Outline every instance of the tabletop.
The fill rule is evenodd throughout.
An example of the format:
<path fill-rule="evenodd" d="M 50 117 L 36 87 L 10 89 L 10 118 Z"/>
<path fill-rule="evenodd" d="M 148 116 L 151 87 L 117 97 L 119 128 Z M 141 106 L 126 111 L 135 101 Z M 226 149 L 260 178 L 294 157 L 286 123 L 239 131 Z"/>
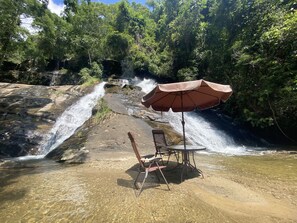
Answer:
<path fill-rule="evenodd" d="M 190 152 L 191 151 L 197 151 L 206 150 L 206 148 L 204 146 L 200 145 L 186 145 L 186 150 Z M 166 148 L 170 150 L 180 151 L 184 151 L 184 145 L 171 145 Z"/>

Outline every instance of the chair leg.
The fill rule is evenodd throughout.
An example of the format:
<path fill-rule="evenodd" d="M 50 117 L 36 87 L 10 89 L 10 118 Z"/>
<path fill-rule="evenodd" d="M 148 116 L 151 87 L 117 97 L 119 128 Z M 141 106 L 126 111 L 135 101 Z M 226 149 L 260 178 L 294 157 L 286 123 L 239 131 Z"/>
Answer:
<path fill-rule="evenodd" d="M 159 170 L 168 188 L 168 190 L 170 190 L 169 185 L 162 171 L 161 170 L 160 168 Z"/>
<path fill-rule="evenodd" d="M 137 185 L 137 181 L 139 176 L 141 172 L 139 171 L 136 178 L 134 182 L 134 185 L 136 189 L 139 189 Z"/>
<path fill-rule="evenodd" d="M 168 154 L 168 158 L 166 164 L 167 165 L 168 165 L 170 158 L 171 154 Z"/>
<path fill-rule="evenodd" d="M 176 152 L 174 153 L 177 161 L 179 164 L 179 153 Z"/>
<path fill-rule="evenodd" d="M 165 165 L 163 157 L 165 157 L 161 155 L 161 159 L 162 165 Z"/>
<path fill-rule="evenodd" d="M 164 166 L 163 156 L 161 152 L 159 151 L 155 153 L 155 157 L 158 157 L 158 154 L 161 158 L 161 161 Z"/>
<path fill-rule="evenodd" d="M 140 190 L 137 196 L 139 196 L 141 194 L 142 190 L 143 187 L 145 182 L 148 175 L 148 170 L 145 170 L 145 175 L 143 181 L 141 185 Z"/>
<path fill-rule="evenodd" d="M 158 167 L 158 169 L 162 176 L 168 188 L 168 190 L 170 190 L 169 185 L 162 171 L 159 167 L 158 163 L 156 163 Z"/>

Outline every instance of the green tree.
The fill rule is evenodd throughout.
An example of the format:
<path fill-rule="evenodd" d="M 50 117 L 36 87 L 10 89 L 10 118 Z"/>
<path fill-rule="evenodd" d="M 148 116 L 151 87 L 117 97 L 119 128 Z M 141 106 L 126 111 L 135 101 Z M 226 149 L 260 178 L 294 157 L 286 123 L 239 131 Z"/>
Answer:
<path fill-rule="evenodd" d="M 125 30 L 127 30 L 129 23 L 130 19 L 129 4 L 127 0 L 123 1 L 121 1 L 118 6 L 118 12 L 116 18 L 115 24 L 115 28 L 120 32 L 125 32 Z"/>
<path fill-rule="evenodd" d="M 296 11 L 293 6 L 293 1 L 257 1 L 241 0 L 217 1 L 215 0 L 209 3 L 209 11 L 207 19 L 208 25 L 205 51 L 207 56 L 204 59 L 203 63 L 208 65 L 203 69 L 205 73 L 211 79 L 218 80 L 222 82 L 226 80 L 232 84 L 235 93 L 230 102 L 229 111 L 242 120 L 248 122 L 255 127 L 267 128 L 274 125 L 278 127 L 283 133 L 287 132 L 292 135 L 292 129 L 296 129 L 296 125 L 289 124 L 289 122 L 296 119 L 296 93 L 295 89 L 296 71 L 296 31 Z M 283 132 L 283 128 L 287 130 Z"/>
<path fill-rule="evenodd" d="M 65 17 L 67 21 L 71 21 L 72 17 L 76 14 L 79 6 L 78 0 L 64 0 L 65 9 L 64 11 Z"/>
<path fill-rule="evenodd" d="M 76 14 L 73 17 L 71 22 L 72 28 L 70 35 L 71 45 L 71 52 L 77 60 L 84 60 L 86 57 L 89 65 L 94 61 L 102 60 L 104 55 L 104 44 L 106 37 L 110 33 L 112 29 L 110 24 L 111 16 L 107 6 L 100 3 L 84 2 L 77 8 Z"/>
<path fill-rule="evenodd" d="M 25 40 L 24 36 L 28 34 L 25 29 L 21 28 L 21 16 L 26 17 L 30 12 L 30 7 L 33 3 L 37 4 L 37 2 L 24 0 L 0 0 L 0 15 L 1 13 L 0 22 L 0 67 L 4 61 L 12 61 L 18 63 L 23 59 L 20 57 L 21 51 L 20 47 L 22 46 Z"/>
<path fill-rule="evenodd" d="M 31 37 L 37 41 L 37 49 L 36 58 L 37 62 L 44 66 L 51 60 L 56 60 L 56 69 L 59 69 L 59 62 L 66 59 L 66 54 L 68 51 L 69 43 L 69 39 L 68 39 L 70 27 L 68 23 L 60 17 L 53 13 L 47 11 L 44 16 L 36 19 L 34 24 L 41 30 L 37 37 Z"/>
<path fill-rule="evenodd" d="M 110 58 L 110 59 L 114 59 L 120 61 L 124 59 L 128 54 L 130 46 L 131 39 L 130 36 L 116 31 L 114 32 L 113 32 L 109 35 L 108 36 L 106 40 L 107 51 Z"/>

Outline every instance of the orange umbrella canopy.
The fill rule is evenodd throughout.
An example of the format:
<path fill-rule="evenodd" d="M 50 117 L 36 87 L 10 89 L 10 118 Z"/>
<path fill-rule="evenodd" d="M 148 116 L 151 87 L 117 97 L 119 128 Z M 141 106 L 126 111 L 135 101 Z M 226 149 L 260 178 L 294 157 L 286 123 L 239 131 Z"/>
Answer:
<path fill-rule="evenodd" d="M 192 111 L 197 108 L 201 110 L 213 107 L 217 105 L 222 101 L 224 102 L 231 96 L 232 92 L 232 88 L 228 85 L 224 85 L 211 82 L 202 79 L 193 81 L 181 82 L 166 84 L 159 84 L 150 92 L 143 97 L 141 101 L 144 106 L 149 107 L 151 106 L 154 110 L 159 111 L 167 111 L 171 108 L 173 112 L 177 112 Z"/>

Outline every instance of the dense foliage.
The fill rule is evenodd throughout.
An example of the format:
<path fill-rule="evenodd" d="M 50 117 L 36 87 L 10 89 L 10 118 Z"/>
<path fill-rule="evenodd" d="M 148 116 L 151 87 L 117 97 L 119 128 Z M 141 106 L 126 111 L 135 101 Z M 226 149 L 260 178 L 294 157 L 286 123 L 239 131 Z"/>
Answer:
<path fill-rule="evenodd" d="M 44 71 L 54 62 L 54 69 L 58 70 L 62 67 L 75 72 L 83 81 L 102 76 L 101 65 L 105 61 L 116 61 L 121 65 L 123 75 L 145 74 L 160 78 L 175 81 L 190 80 L 204 78 L 208 80 L 232 85 L 234 93 L 226 107 L 226 111 L 239 120 L 260 128 L 276 128 L 288 138 L 296 140 L 297 120 L 297 2 L 293 0 L 148 0 L 146 6 L 123 0 L 116 4 L 108 5 L 88 0 L 64 0 L 65 10 L 61 16 L 51 13 L 47 8 L 48 0 L 0 0 L 0 68 L 5 71 L 5 64 L 12 63 L 29 70 L 33 68 Z M 23 18 L 33 18 L 33 25 L 37 31 L 29 32 L 20 25 Z"/>

